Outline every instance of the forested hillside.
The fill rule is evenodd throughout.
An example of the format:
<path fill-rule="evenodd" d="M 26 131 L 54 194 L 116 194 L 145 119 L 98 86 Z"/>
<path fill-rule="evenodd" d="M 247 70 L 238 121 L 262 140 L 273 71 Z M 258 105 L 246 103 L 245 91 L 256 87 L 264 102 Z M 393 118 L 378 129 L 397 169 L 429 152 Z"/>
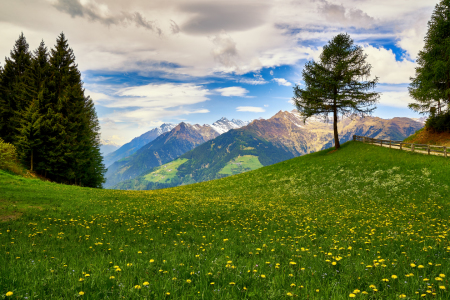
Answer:
<path fill-rule="evenodd" d="M 94 187 L 100 187 L 104 181 L 103 175 L 105 171 L 100 152 L 99 127 L 97 116 L 92 99 L 84 94 L 84 90 L 80 72 L 75 61 L 75 56 L 62 32 L 57 38 L 55 46 L 49 52 L 43 41 L 34 52 L 30 52 L 26 38 L 21 34 L 0 72 L 0 138 L 7 143 L 15 146 L 19 158 L 25 167 L 53 181 L 70 184 Z"/>

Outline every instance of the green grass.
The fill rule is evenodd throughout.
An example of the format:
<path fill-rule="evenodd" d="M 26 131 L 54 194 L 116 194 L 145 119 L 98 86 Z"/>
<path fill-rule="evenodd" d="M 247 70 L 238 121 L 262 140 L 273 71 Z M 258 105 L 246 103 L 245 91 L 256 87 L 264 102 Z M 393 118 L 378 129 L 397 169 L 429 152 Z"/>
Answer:
<path fill-rule="evenodd" d="M 263 166 L 260 162 L 257 156 L 251 155 L 243 155 L 245 156 L 240 156 L 235 158 L 226 164 L 226 166 L 219 171 L 218 174 L 231 175 L 239 174 L 245 172 L 258 169 L 259 168 L 263 167 Z M 248 149 L 243 149 L 246 150 Z"/>
<path fill-rule="evenodd" d="M 331 154 L 326 150 L 223 179 L 169 189 L 150 191 L 101 190 L 62 185 L 24 178 L 0 172 L 0 202 L 4 213 L 18 217 L 0 222 L 0 298 L 26 299 L 288 299 L 294 296 L 298 299 L 348 299 L 352 293 L 358 299 L 417 299 L 422 298 L 449 299 L 450 254 L 449 235 L 450 208 L 449 197 L 450 175 L 450 159 L 411 153 L 354 142 L 344 143 L 340 150 Z M 14 294 L 9 297 L 4 296 L 9 290 Z"/>
<path fill-rule="evenodd" d="M 188 159 L 182 158 L 181 159 L 177 159 L 169 163 L 168 163 L 156 168 L 155 170 L 148 174 L 144 176 L 145 180 L 150 182 L 161 183 L 169 182 L 177 175 L 178 167 L 187 161 L 188 161 Z"/>

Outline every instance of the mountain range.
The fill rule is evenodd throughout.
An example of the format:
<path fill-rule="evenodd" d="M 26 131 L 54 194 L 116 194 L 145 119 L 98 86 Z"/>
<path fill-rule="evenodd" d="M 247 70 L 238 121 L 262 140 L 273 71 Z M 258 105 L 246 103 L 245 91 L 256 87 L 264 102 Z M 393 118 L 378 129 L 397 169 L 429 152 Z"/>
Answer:
<path fill-rule="evenodd" d="M 217 137 L 222 133 L 234 128 L 238 128 L 249 123 L 247 122 L 234 119 L 230 121 L 226 118 L 222 118 L 211 125 L 208 124 L 202 125 L 197 124 L 193 125 L 183 122 L 173 127 L 172 129 L 161 134 L 148 143 L 138 149 L 125 145 L 111 154 L 111 156 L 120 157 L 124 157 L 111 164 L 108 168 L 106 175 L 107 180 L 103 187 L 108 188 L 124 180 L 131 179 L 155 167 L 166 163 L 174 159 L 201 144 Z M 133 151 L 132 155 L 124 156 L 127 150 L 129 152 Z"/>
<path fill-rule="evenodd" d="M 333 130 L 331 122 L 322 122 L 317 119 L 310 119 L 304 122 L 300 115 L 295 111 L 280 111 L 268 120 L 263 119 L 255 120 L 240 129 L 231 130 L 215 138 L 208 141 L 165 165 L 152 167 L 139 175 L 109 186 L 118 189 L 149 189 L 162 188 L 214 179 L 251 170 L 297 156 L 328 148 L 333 145 Z M 338 124 L 341 144 L 350 140 L 354 134 L 386 139 L 401 140 L 423 127 L 423 123 L 407 118 L 382 119 L 375 117 L 369 117 L 363 118 L 357 117 L 355 118 L 344 118 Z M 145 160 L 145 154 L 140 159 Z"/>

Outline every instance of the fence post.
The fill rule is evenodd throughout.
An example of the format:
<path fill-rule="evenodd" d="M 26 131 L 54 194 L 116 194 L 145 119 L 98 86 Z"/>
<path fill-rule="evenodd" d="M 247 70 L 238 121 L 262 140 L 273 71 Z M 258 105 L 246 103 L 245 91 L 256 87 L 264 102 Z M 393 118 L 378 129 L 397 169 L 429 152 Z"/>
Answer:
<path fill-rule="evenodd" d="M 447 148 L 448 147 L 444 146 L 444 157 L 447 158 Z"/>
<path fill-rule="evenodd" d="M 402 142 L 400 142 L 400 150 L 402 150 Z"/>
<path fill-rule="evenodd" d="M 383 141 L 384 140 L 380 139 L 380 144 L 381 148 L 383 145 Z"/>
<path fill-rule="evenodd" d="M 415 144 L 412 144 L 411 148 L 412 150 L 413 153 L 415 149 Z"/>
<path fill-rule="evenodd" d="M 356 141 L 356 135 L 353 135 L 353 141 Z"/>
<path fill-rule="evenodd" d="M 427 145 L 428 156 L 429 154 L 430 156 L 430 145 Z"/>
<path fill-rule="evenodd" d="M 363 143 L 366 143 L 366 137 L 364 135 L 363 139 Z"/>
<path fill-rule="evenodd" d="M 389 148 L 391 148 L 391 140 L 389 140 Z"/>

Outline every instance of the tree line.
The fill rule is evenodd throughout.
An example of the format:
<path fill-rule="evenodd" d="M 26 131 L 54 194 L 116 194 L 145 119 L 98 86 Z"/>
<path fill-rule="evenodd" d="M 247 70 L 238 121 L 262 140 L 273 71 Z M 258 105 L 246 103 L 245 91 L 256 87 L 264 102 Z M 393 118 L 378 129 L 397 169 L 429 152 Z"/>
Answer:
<path fill-rule="evenodd" d="M 35 51 L 30 52 L 28 43 L 22 32 L 10 53 L 10 57 L 5 59 L 4 66 L 0 66 L 0 138 L 16 147 L 18 156 L 25 167 L 53 181 L 70 184 L 93 187 L 101 187 L 104 180 L 105 169 L 100 152 L 99 124 L 93 101 L 90 97 L 85 95 L 81 74 L 75 61 L 75 56 L 63 32 L 58 36 L 55 46 L 49 52 L 43 40 Z"/>

